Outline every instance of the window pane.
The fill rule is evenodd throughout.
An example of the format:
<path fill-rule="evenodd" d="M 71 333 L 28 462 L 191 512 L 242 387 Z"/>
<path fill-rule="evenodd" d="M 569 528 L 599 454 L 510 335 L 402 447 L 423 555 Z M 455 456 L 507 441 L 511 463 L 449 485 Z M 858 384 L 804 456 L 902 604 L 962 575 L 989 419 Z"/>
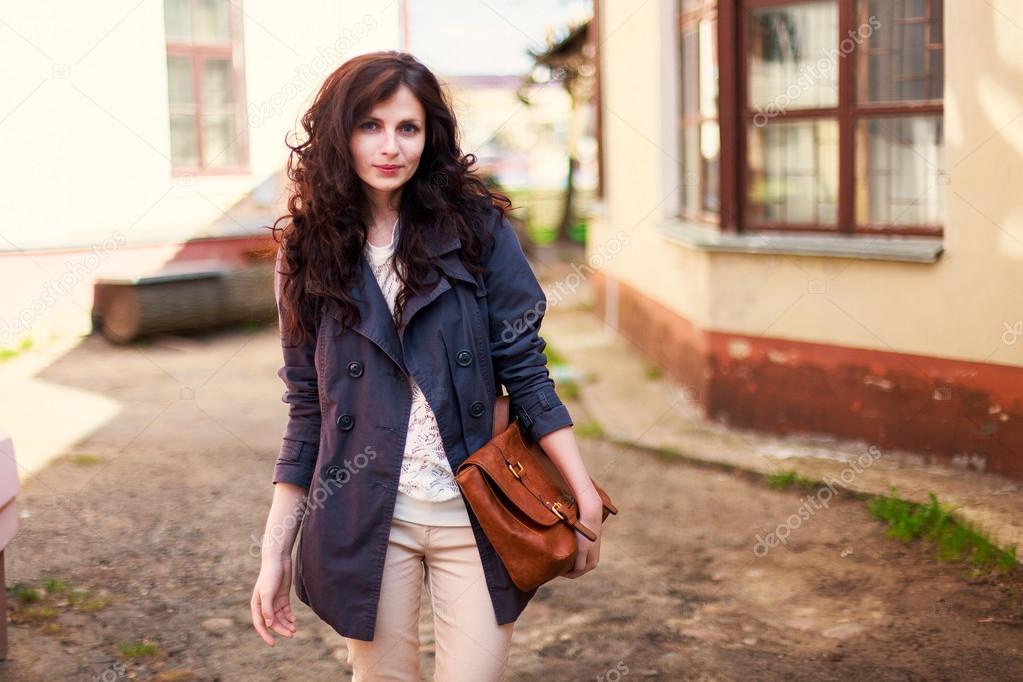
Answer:
<path fill-rule="evenodd" d="M 702 117 L 716 118 L 718 111 L 718 90 L 717 37 L 717 22 L 704 20 L 699 23 L 699 107 Z"/>
<path fill-rule="evenodd" d="M 857 149 L 856 199 L 858 224 L 908 225 L 941 225 L 944 218 L 944 203 L 941 181 L 944 166 L 943 149 L 943 118 L 940 114 L 923 116 L 876 117 L 860 120 L 857 127 L 856 143 Z"/>
<path fill-rule="evenodd" d="M 191 114 L 172 114 L 170 116 L 170 135 L 172 164 L 176 166 L 198 166 L 198 148 L 196 138 L 195 116 Z"/>
<path fill-rule="evenodd" d="M 229 60 L 213 58 L 209 58 L 203 61 L 203 164 L 208 167 L 232 165 L 236 162 L 234 142 L 235 135 L 231 64 Z"/>
<path fill-rule="evenodd" d="M 189 109 L 194 108 L 194 95 L 192 61 L 190 57 L 175 55 L 168 55 L 167 59 L 168 71 L 168 82 L 169 102 L 172 109 L 178 108 L 182 105 Z"/>
<path fill-rule="evenodd" d="M 750 44 L 748 89 L 750 108 L 772 115 L 787 110 L 836 106 L 838 101 L 838 66 L 837 62 L 838 20 L 837 1 L 830 0 L 754 10 L 750 12 Z"/>
<path fill-rule="evenodd" d="M 698 113 L 699 74 L 698 65 L 698 44 L 696 31 L 686 31 L 681 34 L 682 68 L 682 82 L 681 86 L 682 94 L 682 109 L 683 115 L 690 115 Z"/>
<path fill-rule="evenodd" d="M 699 125 L 685 125 L 683 129 L 683 173 L 682 186 L 683 194 L 682 199 L 684 212 L 690 215 L 697 215 L 699 211 L 700 181 L 700 160 Z"/>
<path fill-rule="evenodd" d="M 227 0 L 197 0 L 195 23 L 195 38 L 197 42 L 230 44 L 229 6 Z"/>
<path fill-rule="evenodd" d="M 233 111 L 232 104 L 233 100 L 231 85 L 231 61 L 223 59 L 209 58 L 203 61 L 202 89 L 203 93 L 203 110 L 212 113 L 229 113 Z"/>
<path fill-rule="evenodd" d="M 748 169 L 748 220 L 751 224 L 770 223 L 837 225 L 838 151 L 838 129 L 835 120 L 772 122 L 762 126 L 753 125 L 749 128 Z"/>
<path fill-rule="evenodd" d="M 164 15 L 166 39 L 169 42 L 191 42 L 191 18 L 189 0 L 164 0 Z"/>
<path fill-rule="evenodd" d="M 890 0 L 860 0 L 857 4 L 862 44 L 858 50 L 858 74 L 867 76 L 858 78 L 857 97 L 860 102 L 878 102 L 920 100 L 940 100 L 943 96 L 943 41 L 941 0 L 921 0 L 894 2 Z"/>
<path fill-rule="evenodd" d="M 720 135 L 717 121 L 718 105 L 717 24 L 715 20 L 702 19 L 692 28 L 681 33 L 682 91 L 681 141 L 682 151 L 682 209 L 685 214 L 694 217 L 719 211 L 719 179 Z"/>
<path fill-rule="evenodd" d="M 204 164 L 208 167 L 218 167 L 232 165 L 236 162 L 236 148 L 233 115 L 203 115 L 203 154 Z"/>
<path fill-rule="evenodd" d="M 702 206 L 705 212 L 716 213 L 720 211 L 719 198 L 719 185 L 720 133 L 717 121 L 707 121 L 700 125 L 700 154 L 703 160 L 703 175 L 701 179 L 702 189 Z"/>

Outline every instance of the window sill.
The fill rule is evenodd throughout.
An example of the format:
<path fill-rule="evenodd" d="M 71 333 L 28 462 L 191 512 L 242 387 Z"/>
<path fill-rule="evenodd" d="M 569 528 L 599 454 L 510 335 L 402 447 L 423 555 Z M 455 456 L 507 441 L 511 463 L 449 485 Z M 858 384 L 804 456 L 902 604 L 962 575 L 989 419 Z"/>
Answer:
<path fill-rule="evenodd" d="M 679 220 L 667 220 L 657 226 L 656 231 L 668 240 L 696 250 L 732 253 L 817 256 L 920 263 L 936 263 L 943 251 L 942 240 L 934 238 L 887 237 L 874 235 L 862 235 L 858 236 L 778 233 L 753 233 L 739 234 L 720 231 L 716 228 Z"/>

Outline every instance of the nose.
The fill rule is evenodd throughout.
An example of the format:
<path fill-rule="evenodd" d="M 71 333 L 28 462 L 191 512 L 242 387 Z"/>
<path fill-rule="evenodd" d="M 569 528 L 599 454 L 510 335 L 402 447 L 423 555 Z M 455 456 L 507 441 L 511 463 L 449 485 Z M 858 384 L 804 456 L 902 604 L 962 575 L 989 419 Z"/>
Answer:
<path fill-rule="evenodd" d="M 397 153 L 398 149 L 396 141 L 396 133 L 392 131 L 390 132 L 385 132 L 381 151 L 387 155 L 393 155 Z"/>

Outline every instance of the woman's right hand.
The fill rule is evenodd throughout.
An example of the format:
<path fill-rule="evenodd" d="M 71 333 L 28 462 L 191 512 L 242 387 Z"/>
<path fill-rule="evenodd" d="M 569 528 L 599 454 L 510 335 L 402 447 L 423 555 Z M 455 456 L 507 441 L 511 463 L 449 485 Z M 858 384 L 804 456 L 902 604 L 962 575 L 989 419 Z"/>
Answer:
<path fill-rule="evenodd" d="M 287 638 L 292 638 L 296 630 L 296 618 L 290 606 L 290 596 L 292 576 L 292 558 L 273 558 L 265 557 L 262 561 L 259 575 L 251 599 L 251 614 L 254 627 L 264 641 L 272 647 L 276 644 L 269 631 L 270 629 Z"/>

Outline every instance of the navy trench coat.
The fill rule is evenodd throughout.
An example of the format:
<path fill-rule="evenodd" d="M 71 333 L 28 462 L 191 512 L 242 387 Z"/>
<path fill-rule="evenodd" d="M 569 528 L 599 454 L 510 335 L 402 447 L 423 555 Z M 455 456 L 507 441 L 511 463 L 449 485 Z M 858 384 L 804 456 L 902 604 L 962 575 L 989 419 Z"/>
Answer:
<path fill-rule="evenodd" d="M 290 347 L 282 340 L 284 363 L 278 373 L 286 387 L 282 400 L 289 404 L 288 418 L 272 479 L 308 488 L 307 506 L 299 533 L 294 579 L 297 597 L 344 637 L 373 640 L 383 572 L 411 408 L 410 374 L 416 379 L 435 414 L 451 471 L 491 438 L 496 398 L 506 387 L 513 413 L 533 440 L 573 423 L 546 369 L 545 342 L 538 333 L 547 302 L 510 223 L 496 207 L 484 225 L 496 241 L 485 257 L 486 274 L 470 274 L 458 257 L 461 241 L 457 236 L 430 238 L 428 252 L 439 260 L 431 281 L 421 294 L 409 297 L 400 326 L 396 326 L 367 261 L 362 258 L 362 282 L 351 289 L 362 316 L 359 325 L 342 332 L 339 306 L 333 301 L 323 303 L 305 345 Z M 537 591 L 519 591 L 466 503 L 498 624 L 514 622 Z M 280 302 L 280 274 L 275 287 Z"/>

